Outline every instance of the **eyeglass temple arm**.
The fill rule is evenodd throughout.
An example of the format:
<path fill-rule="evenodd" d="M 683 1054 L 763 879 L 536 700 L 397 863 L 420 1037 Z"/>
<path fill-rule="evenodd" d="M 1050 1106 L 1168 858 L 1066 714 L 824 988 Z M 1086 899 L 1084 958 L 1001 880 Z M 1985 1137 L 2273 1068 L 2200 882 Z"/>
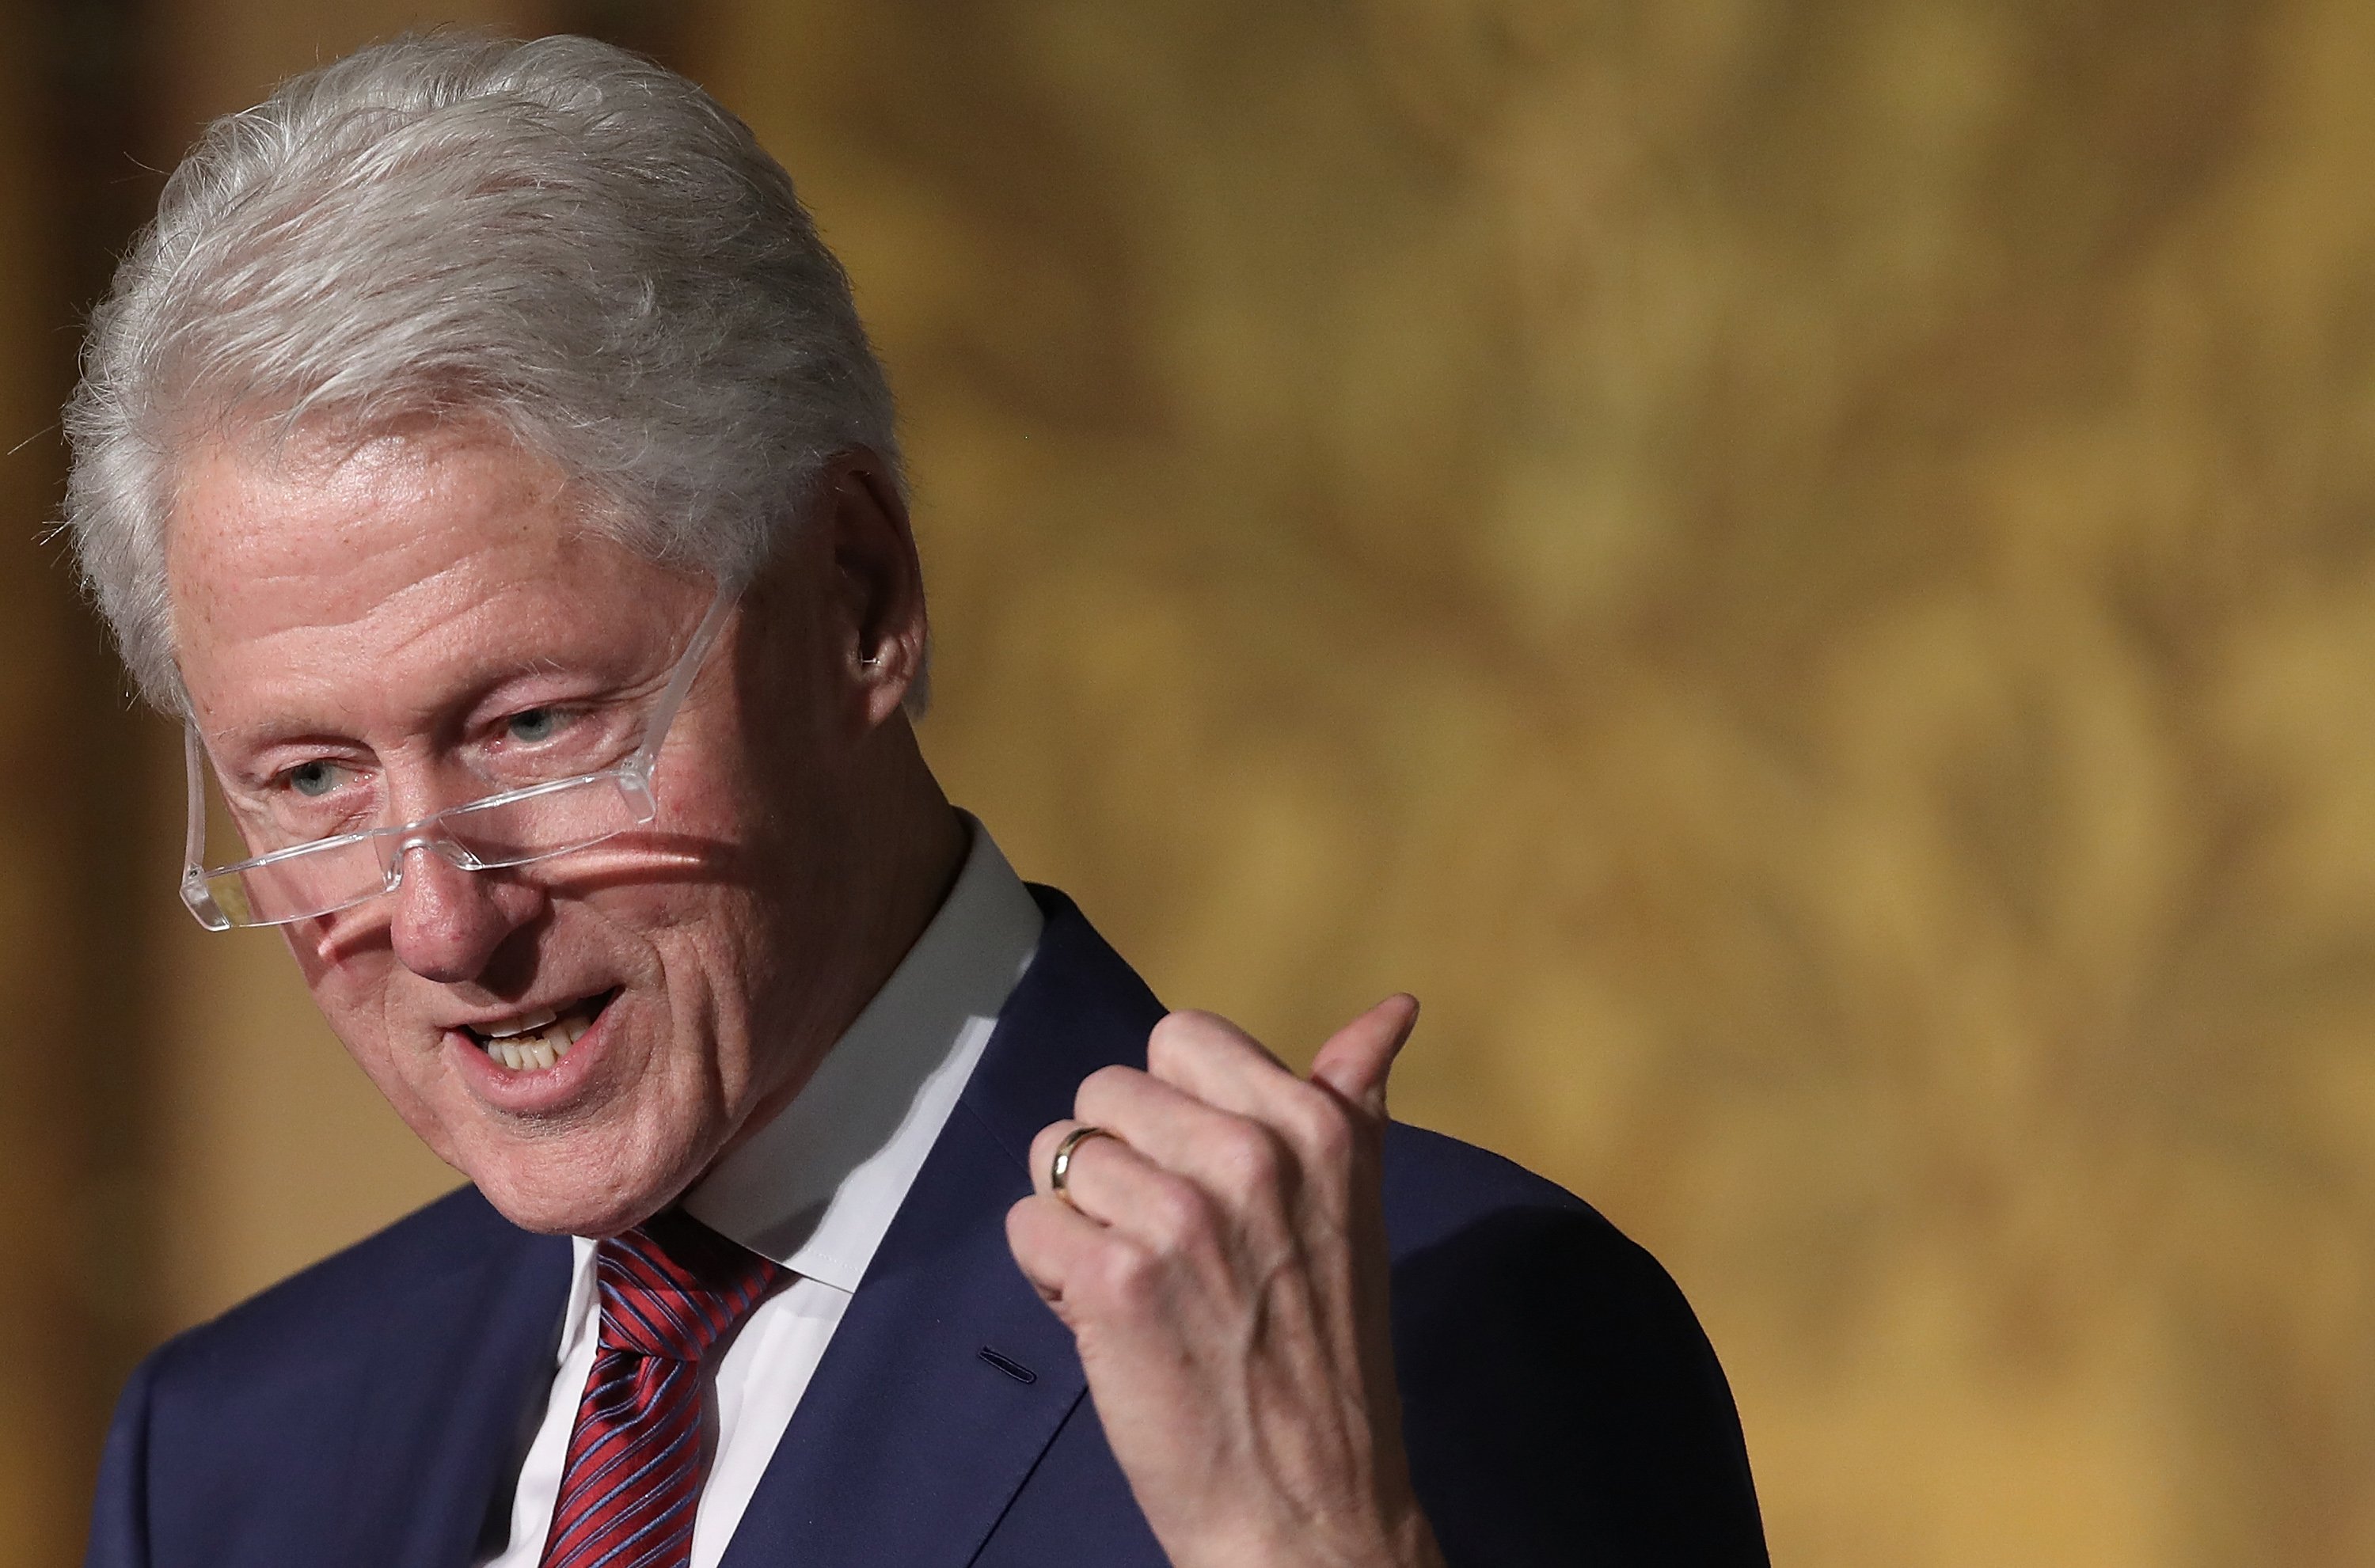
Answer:
<path fill-rule="evenodd" d="M 205 881 L 203 867 L 207 832 L 207 816 L 204 770 L 211 766 L 194 720 L 184 719 L 185 772 L 188 794 L 184 864 L 180 894 L 186 908 L 207 929 L 218 931 L 229 928 L 231 924 Z"/>
<path fill-rule="evenodd" d="M 706 661 L 711 649 L 739 598 L 743 585 L 738 580 L 721 580 L 715 598 L 696 629 L 669 681 L 646 721 L 644 739 L 626 765 L 640 782 L 647 783 L 656 764 L 658 751 L 669 730 L 676 712 Z"/>
<path fill-rule="evenodd" d="M 187 783 L 187 812 L 185 836 L 185 880 L 201 871 L 207 839 L 207 810 L 203 771 L 211 765 L 194 721 L 184 721 L 185 772 Z"/>

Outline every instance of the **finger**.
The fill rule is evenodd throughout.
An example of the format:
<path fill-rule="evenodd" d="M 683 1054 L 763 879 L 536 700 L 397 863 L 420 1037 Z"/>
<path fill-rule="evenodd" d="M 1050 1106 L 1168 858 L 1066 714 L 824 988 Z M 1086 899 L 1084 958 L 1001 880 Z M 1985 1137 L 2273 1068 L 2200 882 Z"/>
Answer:
<path fill-rule="evenodd" d="M 1387 997 L 1337 1032 L 1321 1048 L 1315 1058 L 1311 1077 L 1379 1119 L 1385 1117 L 1387 1080 L 1392 1063 L 1412 1034 L 1418 1016 L 1419 1002 L 1405 993 Z"/>
<path fill-rule="evenodd" d="M 1225 1018 L 1195 1009 L 1171 1013 L 1157 1023 L 1148 1039 L 1148 1074 L 1216 1108 L 1243 1115 L 1264 1116 L 1282 1087 L 1300 1084 L 1301 1079 L 1256 1040 Z"/>
<path fill-rule="evenodd" d="M 1107 1173 L 1116 1163 L 1143 1165 L 1146 1161 L 1132 1149 L 1124 1131 L 1100 1123 L 1069 1118 L 1047 1125 L 1034 1137 L 1029 1155 L 1034 1193 L 1069 1205 L 1102 1223 L 1113 1204 L 1084 1201 L 1083 1182 L 1097 1185 L 1093 1173 Z M 1065 1189 L 1059 1194 L 1053 1185 L 1053 1157 L 1065 1139 L 1083 1126 L 1093 1125 L 1111 1136 L 1084 1138 L 1075 1144 L 1068 1159 Z"/>
<path fill-rule="evenodd" d="M 1164 1018 L 1149 1037 L 1149 1074 L 1216 1109 L 1258 1124 L 1286 1142 L 1313 1170 L 1339 1167 L 1356 1118 L 1368 1113 L 1364 1100 L 1356 1100 L 1328 1081 L 1307 1081 L 1282 1065 L 1256 1042 L 1227 1020 L 1211 1014 L 1181 1011 Z M 1260 1151 L 1242 1146 L 1232 1152 L 1251 1156 Z"/>
<path fill-rule="evenodd" d="M 1117 1133 L 1138 1156 L 1158 1169 L 1184 1176 L 1233 1208 L 1282 1199 L 1301 1161 L 1288 1153 L 1309 1114 L 1341 1114 L 1309 1085 L 1283 1072 L 1266 1078 L 1270 1104 L 1251 1116 L 1222 1110 L 1146 1073 L 1109 1067 L 1085 1079 L 1075 1100 L 1080 1118 Z"/>
<path fill-rule="evenodd" d="M 1243 1123 L 1244 1116 L 1220 1108 L 1183 1088 L 1143 1071 L 1111 1066 L 1088 1076 L 1075 1094 L 1075 1115 L 1081 1121 L 1105 1128 L 1161 1165 L 1176 1168 L 1192 1161 L 1196 1149 L 1227 1125 Z"/>
<path fill-rule="evenodd" d="M 1019 1267 L 1044 1301 L 1060 1308 L 1068 1283 L 1078 1277 L 1084 1267 L 1093 1267 L 1105 1228 L 1055 1197 L 1036 1194 L 1015 1203 L 1007 1213 L 1006 1231 L 1010 1249 Z"/>
<path fill-rule="evenodd" d="M 1176 1247 L 1209 1217 L 1207 1201 L 1188 1176 L 1162 1168 L 1119 1137 L 1086 1138 L 1074 1147 L 1062 1195 L 1052 1192 L 1051 1171 L 1043 1167 L 1034 1177 L 1034 1185 L 1058 1204 L 1067 1202 L 1086 1219 L 1160 1248 Z M 1064 1136 L 1081 1124 L 1069 1121 L 1043 1130 L 1044 1150 L 1034 1139 L 1034 1152 L 1049 1160 Z"/>
<path fill-rule="evenodd" d="M 1034 1138 L 1028 1158 L 1034 1192 L 1042 1196 L 1057 1197 L 1053 1185 L 1053 1159 L 1064 1140 L 1087 1124 L 1083 1119 L 1067 1118 L 1045 1126 Z M 1118 1135 L 1113 1138 L 1088 1138 L 1076 1144 L 1068 1161 L 1067 1188 L 1084 1166 L 1094 1161 L 1091 1145 L 1118 1141 Z"/>

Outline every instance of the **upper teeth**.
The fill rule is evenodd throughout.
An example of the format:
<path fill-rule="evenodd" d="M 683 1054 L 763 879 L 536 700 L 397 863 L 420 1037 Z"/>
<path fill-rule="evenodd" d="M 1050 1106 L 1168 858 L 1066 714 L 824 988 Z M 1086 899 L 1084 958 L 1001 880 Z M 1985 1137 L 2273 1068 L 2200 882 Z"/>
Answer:
<path fill-rule="evenodd" d="M 549 1008 L 524 1015 L 496 1029 L 481 1029 L 485 1050 L 490 1058 L 514 1070 L 541 1069 L 552 1067 L 591 1027 L 591 1021 L 583 1012 L 573 1011 L 564 1020 Z"/>
<path fill-rule="evenodd" d="M 555 1009 L 539 1008 L 503 1023 L 484 1027 L 479 1032 L 491 1039 L 506 1038 L 541 1030 L 557 1019 Z"/>

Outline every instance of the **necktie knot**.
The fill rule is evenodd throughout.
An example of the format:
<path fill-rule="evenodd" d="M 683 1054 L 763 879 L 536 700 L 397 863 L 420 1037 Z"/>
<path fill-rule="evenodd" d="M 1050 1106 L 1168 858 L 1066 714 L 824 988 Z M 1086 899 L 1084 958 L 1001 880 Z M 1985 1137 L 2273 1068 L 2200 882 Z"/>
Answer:
<path fill-rule="evenodd" d="M 736 1244 L 679 1212 L 670 1211 L 597 1246 L 596 1276 L 600 1300 L 598 1347 L 573 1426 L 540 1568 L 685 1568 L 705 1467 L 702 1420 L 704 1353 L 756 1305 L 778 1276 L 778 1266 Z"/>
<path fill-rule="evenodd" d="M 600 1297 L 599 1349 L 622 1350 L 675 1360 L 696 1362 L 757 1303 L 775 1280 L 780 1266 L 735 1244 L 678 1210 L 670 1210 L 597 1246 L 597 1281 Z"/>

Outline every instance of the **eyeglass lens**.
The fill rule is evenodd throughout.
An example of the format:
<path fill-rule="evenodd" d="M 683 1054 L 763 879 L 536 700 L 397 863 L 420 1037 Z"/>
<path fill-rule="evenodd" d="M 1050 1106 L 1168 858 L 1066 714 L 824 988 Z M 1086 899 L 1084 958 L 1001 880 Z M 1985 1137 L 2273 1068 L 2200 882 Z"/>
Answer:
<path fill-rule="evenodd" d="M 419 843 L 468 869 L 488 869 L 521 865 L 589 846 L 631 829 L 650 817 L 616 775 L 603 774 L 449 808 L 411 835 L 384 834 L 307 846 L 205 878 L 217 903 L 234 925 L 274 924 L 331 913 L 388 890 L 399 878 L 407 843 Z"/>

